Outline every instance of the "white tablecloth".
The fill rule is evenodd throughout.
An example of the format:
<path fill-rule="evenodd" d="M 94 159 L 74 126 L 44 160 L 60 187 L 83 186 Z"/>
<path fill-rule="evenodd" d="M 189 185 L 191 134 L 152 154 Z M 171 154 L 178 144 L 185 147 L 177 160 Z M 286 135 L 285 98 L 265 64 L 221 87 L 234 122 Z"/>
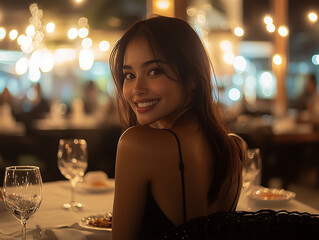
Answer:
<path fill-rule="evenodd" d="M 39 209 L 35 214 L 31 216 L 27 223 L 27 239 L 33 239 L 33 236 L 40 232 L 39 227 L 45 231 L 52 229 L 58 238 L 49 238 L 47 239 L 70 240 L 68 239 L 77 240 L 106 240 L 111 239 L 111 232 L 94 230 L 88 230 L 82 228 L 76 224 L 81 218 L 92 215 L 106 213 L 112 211 L 114 189 L 104 192 L 89 192 L 79 189 L 76 193 L 76 199 L 85 205 L 82 210 L 65 210 L 61 208 L 62 204 L 70 200 L 70 190 L 68 181 L 46 182 L 43 188 L 43 200 Z M 306 212 L 319 214 L 319 211 L 296 200 L 291 200 L 282 204 L 272 204 L 258 203 L 249 199 L 242 193 L 237 208 L 238 211 L 246 210 L 249 211 L 255 211 L 267 208 L 277 210 L 284 209 L 290 211 Z M 0 240 L 10 240 L 21 239 L 21 228 L 19 222 L 4 208 L 0 206 Z M 65 228 L 59 229 L 58 226 L 72 226 Z M 110 183 L 114 185 L 114 181 Z M 37 225 L 39 226 L 37 230 Z"/>

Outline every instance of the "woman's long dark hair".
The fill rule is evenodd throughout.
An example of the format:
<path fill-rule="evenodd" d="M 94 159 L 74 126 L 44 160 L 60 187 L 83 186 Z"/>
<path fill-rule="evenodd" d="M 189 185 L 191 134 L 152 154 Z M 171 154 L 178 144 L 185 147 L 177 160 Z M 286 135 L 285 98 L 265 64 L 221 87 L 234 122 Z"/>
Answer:
<path fill-rule="evenodd" d="M 123 66 L 124 56 L 128 43 L 133 39 L 137 37 L 142 37 L 147 40 L 156 58 L 156 52 L 160 54 L 176 72 L 185 89 L 186 93 L 191 99 L 177 121 L 182 121 L 189 113 L 193 114 L 197 117 L 204 132 L 205 132 L 210 143 L 214 159 L 212 180 L 208 194 L 208 200 L 210 204 L 215 201 L 220 190 L 220 187 L 228 175 L 237 168 L 236 157 L 239 151 L 232 139 L 228 136 L 225 125 L 219 113 L 218 107 L 215 101 L 213 101 L 212 74 L 212 67 L 208 56 L 199 37 L 189 24 L 180 19 L 160 16 L 156 16 L 148 19 L 139 21 L 132 26 L 117 42 L 110 56 L 110 67 L 118 92 L 118 102 L 121 114 L 120 118 L 125 128 L 138 124 L 135 114 L 123 97 L 122 89 L 124 80 L 123 73 Z"/>

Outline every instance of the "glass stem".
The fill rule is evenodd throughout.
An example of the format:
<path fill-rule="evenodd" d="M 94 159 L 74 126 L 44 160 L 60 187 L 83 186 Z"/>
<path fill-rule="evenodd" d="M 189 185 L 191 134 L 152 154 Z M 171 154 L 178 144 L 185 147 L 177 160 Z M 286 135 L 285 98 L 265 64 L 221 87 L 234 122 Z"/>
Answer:
<path fill-rule="evenodd" d="M 21 219 L 22 233 L 22 240 L 26 240 L 26 220 L 25 219 Z"/>
<path fill-rule="evenodd" d="M 76 181 L 72 181 L 71 179 L 71 206 L 75 201 L 75 191 Z"/>

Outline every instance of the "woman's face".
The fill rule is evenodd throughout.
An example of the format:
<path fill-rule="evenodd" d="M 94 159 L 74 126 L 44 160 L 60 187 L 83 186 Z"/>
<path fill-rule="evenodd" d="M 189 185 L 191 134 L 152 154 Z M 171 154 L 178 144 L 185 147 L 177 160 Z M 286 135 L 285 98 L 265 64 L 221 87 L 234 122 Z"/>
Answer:
<path fill-rule="evenodd" d="M 134 38 L 128 45 L 124 57 L 123 72 L 124 76 L 123 93 L 124 97 L 128 102 L 135 113 L 138 121 L 142 125 L 147 125 L 156 123 L 158 127 L 165 128 L 174 120 L 183 104 L 184 94 L 182 83 L 173 72 L 172 68 L 168 65 L 166 61 L 159 56 L 155 59 L 154 55 L 147 41 L 143 38 Z"/>

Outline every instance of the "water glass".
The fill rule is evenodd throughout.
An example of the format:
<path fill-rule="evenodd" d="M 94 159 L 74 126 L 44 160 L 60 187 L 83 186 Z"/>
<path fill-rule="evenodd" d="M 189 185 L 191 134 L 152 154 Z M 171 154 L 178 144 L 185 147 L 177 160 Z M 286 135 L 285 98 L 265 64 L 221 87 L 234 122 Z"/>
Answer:
<path fill-rule="evenodd" d="M 73 207 L 78 208 L 82 208 L 83 204 L 79 202 L 75 201 L 74 191 L 77 183 L 81 182 L 88 165 L 87 152 L 87 142 L 83 139 L 60 139 L 57 157 L 58 159 L 58 167 L 63 176 L 70 180 L 71 186 L 71 202 L 63 204 L 63 208 L 69 209 Z"/>
<path fill-rule="evenodd" d="M 6 167 L 3 188 L 3 194 L 4 202 L 7 208 L 13 215 L 17 219 L 21 222 L 22 230 L 22 240 L 26 240 L 26 225 L 27 221 L 31 215 L 37 211 L 41 203 L 42 199 L 42 185 L 43 185 L 39 167 L 35 166 L 13 166 L 9 167 Z"/>
<path fill-rule="evenodd" d="M 248 149 L 247 152 L 247 158 L 244 165 L 243 170 L 243 188 L 247 193 L 252 186 L 256 186 L 261 184 L 261 178 L 262 162 L 259 148 L 256 148 L 252 149 Z"/>

